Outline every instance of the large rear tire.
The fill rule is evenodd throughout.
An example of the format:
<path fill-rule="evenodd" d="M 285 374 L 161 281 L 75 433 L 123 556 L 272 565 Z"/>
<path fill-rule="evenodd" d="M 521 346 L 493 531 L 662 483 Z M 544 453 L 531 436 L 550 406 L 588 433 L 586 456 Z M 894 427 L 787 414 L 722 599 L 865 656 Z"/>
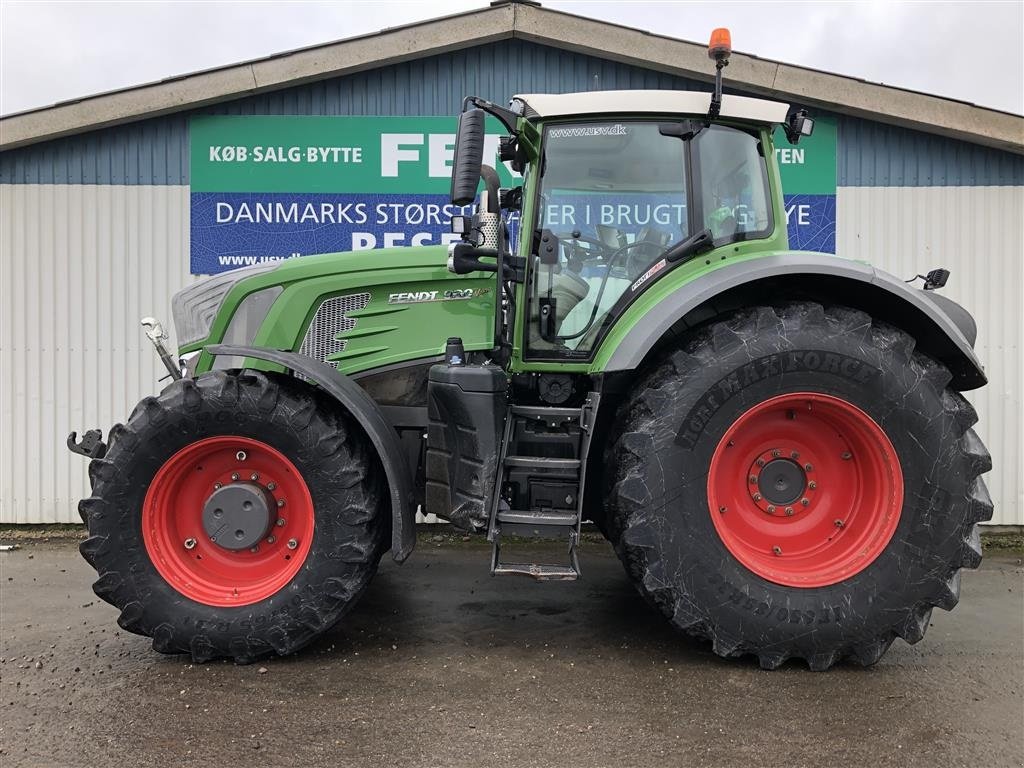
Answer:
<path fill-rule="evenodd" d="M 846 656 L 865 666 L 878 661 L 897 635 L 912 644 L 923 637 L 934 606 L 950 610 L 958 601 L 961 567 L 976 568 L 982 559 L 976 523 L 991 518 L 992 504 L 980 475 L 992 467 L 989 455 L 972 429 L 976 412 L 959 393 L 947 387 L 951 377 L 945 367 L 917 351 L 910 335 L 851 309 L 802 303 L 778 308 L 761 307 L 736 313 L 691 334 L 640 376 L 619 416 L 606 457 L 609 534 L 635 585 L 680 630 L 711 639 L 715 653 L 728 657 L 754 653 L 764 668 L 776 668 L 789 658 L 804 658 L 812 669 L 823 670 Z"/>
<path fill-rule="evenodd" d="M 90 463 L 91 496 L 79 504 L 90 533 L 80 551 L 100 576 L 93 586 L 97 595 L 121 610 L 119 624 L 128 631 L 152 637 L 155 650 L 165 653 L 188 653 L 198 662 L 225 657 L 244 664 L 272 654 L 291 654 L 330 628 L 357 600 L 371 580 L 386 545 L 387 521 L 381 476 L 365 435 L 349 417 L 322 393 L 289 377 L 245 371 L 213 373 L 172 383 L 159 396 L 143 399 L 125 426 L 112 429 L 106 457 Z"/>

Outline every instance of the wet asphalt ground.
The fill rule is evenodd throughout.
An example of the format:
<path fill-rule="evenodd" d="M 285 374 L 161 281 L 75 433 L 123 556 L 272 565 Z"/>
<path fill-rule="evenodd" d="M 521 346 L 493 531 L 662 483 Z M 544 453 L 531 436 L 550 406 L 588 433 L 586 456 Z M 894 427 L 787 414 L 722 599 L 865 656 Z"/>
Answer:
<path fill-rule="evenodd" d="M 148 640 L 119 630 L 114 609 L 94 597 L 89 586 L 93 575 L 71 542 L 23 542 L 21 550 L 0 553 L 0 766 L 19 766 L 606 766 L 1018 766 L 1024 764 L 1024 573 L 1019 554 L 988 555 L 981 571 L 965 573 L 960 607 L 949 614 L 937 610 L 925 640 L 912 648 L 901 641 L 871 670 L 845 665 L 817 675 L 793 661 L 774 673 L 761 671 L 754 660 L 721 661 L 701 642 L 676 635 L 635 593 L 606 543 L 588 540 L 581 556 L 585 579 L 572 585 L 487 576 L 487 549 L 449 536 L 440 543 L 427 536 L 404 567 L 386 559 L 369 592 L 346 620 L 318 643 L 293 657 L 243 667 L 225 663 L 197 664 L 152 652 Z"/>

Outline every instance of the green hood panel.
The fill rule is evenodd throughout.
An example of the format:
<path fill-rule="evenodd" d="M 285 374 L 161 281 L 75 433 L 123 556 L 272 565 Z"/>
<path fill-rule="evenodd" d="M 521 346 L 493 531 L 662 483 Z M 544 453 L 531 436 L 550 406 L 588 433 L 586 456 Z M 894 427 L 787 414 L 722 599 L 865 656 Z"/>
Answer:
<path fill-rule="evenodd" d="M 448 336 L 462 336 L 466 350 L 485 350 L 493 348 L 495 281 L 492 275 L 458 276 L 447 271 L 447 247 L 429 246 L 371 250 L 320 255 L 287 260 L 274 269 L 240 281 L 228 292 L 206 340 L 180 349 L 184 353 L 222 342 L 235 312 L 247 295 L 280 285 L 280 293 L 250 343 L 255 346 L 298 352 L 316 311 L 324 301 L 333 297 L 369 294 L 368 299 L 357 302 L 364 307 L 344 313 L 355 324 L 335 337 L 345 341 L 344 349 L 328 357 L 342 373 L 351 374 L 397 363 L 442 355 Z M 196 372 L 210 370 L 213 359 L 204 352 Z"/>

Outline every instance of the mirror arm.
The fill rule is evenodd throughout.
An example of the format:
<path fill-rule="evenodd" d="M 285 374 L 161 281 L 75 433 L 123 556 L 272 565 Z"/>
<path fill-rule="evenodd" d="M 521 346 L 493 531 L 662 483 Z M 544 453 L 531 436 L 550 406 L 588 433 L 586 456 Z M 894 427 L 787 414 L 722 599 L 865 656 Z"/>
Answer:
<path fill-rule="evenodd" d="M 466 111 L 471 105 L 481 109 L 490 114 L 500 121 L 511 134 L 518 135 L 519 132 L 517 127 L 519 115 L 511 110 L 476 96 L 469 96 L 464 99 L 463 104 L 463 111 Z"/>

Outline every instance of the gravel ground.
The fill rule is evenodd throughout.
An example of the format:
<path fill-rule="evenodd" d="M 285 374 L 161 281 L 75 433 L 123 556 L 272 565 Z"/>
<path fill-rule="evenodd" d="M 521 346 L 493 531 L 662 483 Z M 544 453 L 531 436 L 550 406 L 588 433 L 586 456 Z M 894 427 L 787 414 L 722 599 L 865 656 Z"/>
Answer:
<path fill-rule="evenodd" d="M 1024 575 L 1019 553 L 990 554 L 980 571 L 965 573 L 961 605 L 952 614 L 936 611 L 927 638 L 913 648 L 898 641 L 878 666 L 867 670 L 846 665 L 818 675 L 793 662 L 770 674 L 750 660 L 722 661 L 701 642 L 674 635 L 635 593 L 606 544 L 588 540 L 582 554 L 583 582 L 540 584 L 515 578 L 491 579 L 486 572 L 488 552 L 476 542 L 464 543 L 456 537 L 424 537 L 409 563 L 400 567 L 386 559 L 371 589 L 342 625 L 298 656 L 243 667 L 224 663 L 198 665 L 151 651 L 148 640 L 118 630 L 115 610 L 91 594 L 91 572 L 70 541 L 20 540 L 20 550 L 0 552 L 0 763 L 6 768 L 18 766 L 295 766 L 795 766 L 1018 766 L 1024 764 Z"/>

